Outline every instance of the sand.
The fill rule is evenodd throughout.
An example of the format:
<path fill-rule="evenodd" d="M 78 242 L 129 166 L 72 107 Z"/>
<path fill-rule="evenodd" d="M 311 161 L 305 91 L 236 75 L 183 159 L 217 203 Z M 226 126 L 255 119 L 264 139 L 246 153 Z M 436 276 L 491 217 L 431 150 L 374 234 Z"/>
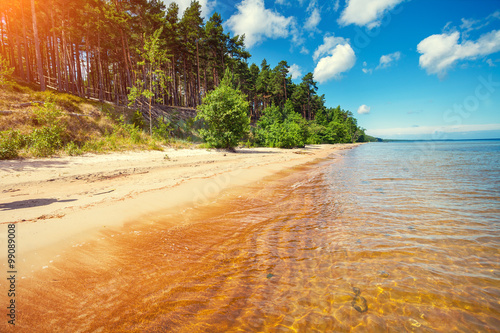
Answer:
<path fill-rule="evenodd" d="M 224 191 L 260 180 L 284 169 L 327 157 L 335 157 L 339 150 L 350 149 L 355 145 L 310 145 L 302 149 L 287 150 L 268 148 L 239 149 L 234 153 L 222 151 L 199 149 L 167 149 L 163 151 L 132 152 L 39 159 L 0 161 L 0 239 L 7 240 L 7 224 L 16 223 L 16 255 L 22 262 L 25 276 L 44 268 L 61 249 L 70 248 L 96 237 L 105 229 L 120 228 L 126 224 L 152 217 L 159 212 L 180 207 L 207 204 Z M 0 251 L 0 258 L 4 273 L 8 270 L 6 266 L 7 251 Z"/>

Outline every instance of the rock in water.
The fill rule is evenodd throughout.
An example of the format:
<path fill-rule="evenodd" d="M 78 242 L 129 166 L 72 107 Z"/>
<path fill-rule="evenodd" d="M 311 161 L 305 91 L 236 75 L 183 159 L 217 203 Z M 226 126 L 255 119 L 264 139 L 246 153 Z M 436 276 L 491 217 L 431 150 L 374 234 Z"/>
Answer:
<path fill-rule="evenodd" d="M 353 287 L 353 291 L 355 294 L 355 295 L 352 302 L 351 303 L 355 310 L 356 310 L 361 313 L 365 312 L 368 310 L 367 303 L 366 299 L 360 295 L 361 292 L 359 288 L 355 287 Z"/>
<path fill-rule="evenodd" d="M 365 312 L 368 310 L 367 303 L 366 299 L 364 297 L 357 295 L 357 297 L 356 295 L 351 303 L 355 310 L 356 310 L 361 313 Z"/>
<path fill-rule="evenodd" d="M 385 271 L 381 270 L 383 271 L 379 271 L 380 276 L 384 278 L 387 278 L 391 275 Z"/>

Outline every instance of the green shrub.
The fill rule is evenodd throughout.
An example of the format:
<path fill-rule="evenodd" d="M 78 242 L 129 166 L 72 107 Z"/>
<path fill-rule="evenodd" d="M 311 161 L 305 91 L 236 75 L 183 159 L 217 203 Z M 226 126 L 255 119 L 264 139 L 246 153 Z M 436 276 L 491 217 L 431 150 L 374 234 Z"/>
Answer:
<path fill-rule="evenodd" d="M 35 129 L 29 136 L 29 142 L 30 150 L 34 156 L 40 157 L 44 157 L 52 155 L 59 149 L 62 147 L 63 143 L 61 137 L 63 132 L 62 128 L 56 125 L 51 126 L 44 126 L 44 127 Z"/>
<path fill-rule="evenodd" d="M 138 109 L 132 116 L 132 118 L 131 123 L 136 127 L 144 130 L 145 124 L 144 118 L 142 114 Z"/>
<path fill-rule="evenodd" d="M 19 150 L 22 149 L 25 144 L 26 139 L 24 137 L 18 130 L 10 130 L 6 131 L 0 132 L 0 159 L 11 159 L 19 157 Z"/>
<path fill-rule="evenodd" d="M 207 128 L 200 129 L 199 133 L 204 140 L 212 147 L 219 148 L 232 148 L 236 147 L 239 141 L 249 130 L 250 119 L 248 115 L 249 104 L 246 100 L 246 96 L 242 92 L 231 87 L 231 73 L 227 69 L 224 78 L 219 86 L 214 90 L 208 93 L 199 107 L 200 111 L 196 117 L 196 120 L 203 119 Z"/>
<path fill-rule="evenodd" d="M 98 152 L 102 151 L 106 143 L 104 140 L 99 140 L 95 139 L 97 140 L 87 141 L 85 142 L 81 149 L 82 149 L 82 152 Z"/>
<path fill-rule="evenodd" d="M 158 120 L 153 128 L 153 136 L 155 139 L 162 140 L 166 142 L 168 141 L 170 130 L 170 122 L 165 122 L 161 120 Z"/>
<path fill-rule="evenodd" d="M 56 107 L 54 102 L 46 102 L 43 104 L 36 108 L 33 112 L 35 121 L 37 125 L 57 125 L 59 122 L 59 118 L 63 113 Z"/>
<path fill-rule="evenodd" d="M 70 142 L 66 145 L 65 149 L 68 155 L 73 156 L 81 155 L 83 153 L 82 151 L 74 141 Z"/>
<path fill-rule="evenodd" d="M 274 105 L 265 109 L 261 118 L 257 123 L 256 136 L 257 142 L 266 146 L 282 148 L 304 147 L 307 137 L 307 122 L 297 113 L 293 109 L 292 101 L 287 101 L 282 109 Z"/>

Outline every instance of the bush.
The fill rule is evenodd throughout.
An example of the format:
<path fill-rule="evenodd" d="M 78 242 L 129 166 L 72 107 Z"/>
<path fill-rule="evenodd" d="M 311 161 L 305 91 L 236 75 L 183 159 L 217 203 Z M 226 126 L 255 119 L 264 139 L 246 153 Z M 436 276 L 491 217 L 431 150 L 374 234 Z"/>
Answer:
<path fill-rule="evenodd" d="M 83 153 L 82 151 L 75 142 L 69 142 L 66 146 L 66 148 L 65 148 L 68 155 L 73 156 L 81 155 Z"/>
<path fill-rule="evenodd" d="M 61 137 L 63 132 L 60 126 L 54 125 L 52 126 L 44 126 L 44 127 L 35 129 L 30 135 L 29 139 L 30 143 L 30 148 L 33 155 L 39 157 L 44 157 L 52 155 L 56 152 L 56 150 L 62 147 L 63 143 Z"/>
<path fill-rule="evenodd" d="M 200 111 L 195 120 L 203 119 L 207 128 L 201 129 L 200 132 L 201 137 L 208 143 L 210 147 L 231 149 L 237 146 L 240 139 L 249 132 L 250 119 L 248 115 L 249 104 L 246 100 L 246 96 L 242 92 L 231 87 L 230 77 L 231 73 L 227 69 L 224 78 L 219 87 L 207 94 L 199 108 Z"/>
<path fill-rule="evenodd" d="M 141 112 L 137 110 L 133 115 L 132 118 L 131 123 L 136 127 L 143 129 L 145 128 L 145 123 L 144 118 Z"/>
<path fill-rule="evenodd" d="M 54 102 L 45 102 L 44 104 L 38 107 L 33 111 L 34 117 L 35 125 L 56 125 L 60 122 L 58 118 L 63 114 L 59 109 L 57 109 Z"/>
<path fill-rule="evenodd" d="M 293 110 L 293 106 L 291 102 L 287 101 L 283 109 L 280 108 L 274 105 L 265 109 L 261 118 L 257 124 L 256 136 L 259 143 L 271 147 L 285 148 L 302 147 L 305 145 L 307 137 L 307 122 L 297 113 Z"/>
<path fill-rule="evenodd" d="M 19 151 L 25 144 L 26 139 L 20 133 L 18 130 L 7 130 L 9 131 L 0 132 L 0 159 L 11 159 L 19 157 Z"/>
<path fill-rule="evenodd" d="M 154 127 L 153 128 L 153 136 L 155 139 L 162 140 L 166 142 L 168 141 L 170 130 L 170 122 L 165 122 L 162 120 L 158 119 Z"/>

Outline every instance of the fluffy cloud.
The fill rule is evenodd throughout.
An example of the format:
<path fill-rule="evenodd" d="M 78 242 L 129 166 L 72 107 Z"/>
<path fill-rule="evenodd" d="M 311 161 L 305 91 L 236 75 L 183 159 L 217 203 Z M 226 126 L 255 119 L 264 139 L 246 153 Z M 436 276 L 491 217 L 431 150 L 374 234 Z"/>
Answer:
<path fill-rule="evenodd" d="M 398 4 L 405 0 L 348 0 L 346 8 L 342 12 L 338 22 L 341 26 L 346 26 L 351 24 L 355 24 L 359 26 L 365 26 L 371 29 L 380 25 L 381 18 L 386 14 L 386 12 L 394 8 Z"/>
<path fill-rule="evenodd" d="M 236 6 L 237 12 L 228 19 L 227 25 L 235 35 L 241 35 L 245 34 L 245 45 L 249 48 L 261 42 L 266 38 L 270 38 L 274 39 L 281 38 L 285 38 L 294 33 L 295 27 L 295 17 L 286 17 L 274 11 L 265 8 L 264 0 L 244 0 Z M 294 35 L 294 40 L 296 39 Z"/>
<path fill-rule="evenodd" d="M 216 0 L 199 0 L 198 2 L 200 3 L 202 10 L 202 16 L 207 17 L 209 17 L 210 14 L 215 7 L 216 3 Z M 185 10 L 186 9 L 190 6 L 191 2 L 191 0 L 163 0 L 163 3 L 168 7 L 173 2 L 177 3 L 179 7 L 179 17 L 183 17 L 182 16 Z"/>
<path fill-rule="evenodd" d="M 315 51 L 313 55 L 314 62 L 315 61 L 320 57 L 329 53 L 338 45 L 344 44 L 348 44 L 349 42 L 348 40 L 342 37 L 338 37 L 327 35 L 326 34 L 323 38 L 323 44 L 318 47 Z"/>
<path fill-rule="evenodd" d="M 331 56 L 326 56 L 320 59 L 313 73 L 314 77 L 319 83 L 323 83 L 333 78 L 336 79 L 340 79 L 342 73 L 347 71 L 351 69 L 354 65 L 356 61 L 356 57 L 354 52 L 352 48 L 349 44 L 338 44 L 332 49 L 328 52 Z"/>
<path fill-rule="evenodd" d="M 306 21 L 304 27 L 307 30 L 312 30 L 316 29 L 317 26 L 321 20 L 321 17 L 320 12 L 318 8 L 314 8 L 313 10 L 312 8 L 311 14 L 307 20 Z"/>
<path fill-rule="evenodd" d="M 425 69 L 428 74 L 435 74 L 442 78 L 451 67 L 457 62 L 461 60 L 471 60 L 500 51 L 500 30 L 494 30 L 481 36 L 477 41 L 462 40 L 459 44 L 460 33 L 456 31 L 455 32 L 431 35 L 420 42 L 416 48 L 421 55 L 419 59 L 419 64 L 422 69 Z"/>
<path fill-rule="evenodd" d="M 399 51 L 390 54 L 381 56 L 379 64 L 376 68 L 377 69 L 387 68 L 387 67 L 391 66 L 392 63 L 399 60 L 401 56 L 401 54 Z"/>
<path fill-rule="evenodd" d="M 371 107 L 370 107 L 366 105 L 362 105 L 358 108 L 357 113 L 360 114 L 368 114 L 370 111 Z"/>
<path fill-rule="evenodd" d="M 290 75 L 291 75 L 293 80 L 298 79 L 300 79 L 303 75 L 300 66 L 296 65 L 297 64 L 292 64 L 289 68 L 288 70 Z"/>

